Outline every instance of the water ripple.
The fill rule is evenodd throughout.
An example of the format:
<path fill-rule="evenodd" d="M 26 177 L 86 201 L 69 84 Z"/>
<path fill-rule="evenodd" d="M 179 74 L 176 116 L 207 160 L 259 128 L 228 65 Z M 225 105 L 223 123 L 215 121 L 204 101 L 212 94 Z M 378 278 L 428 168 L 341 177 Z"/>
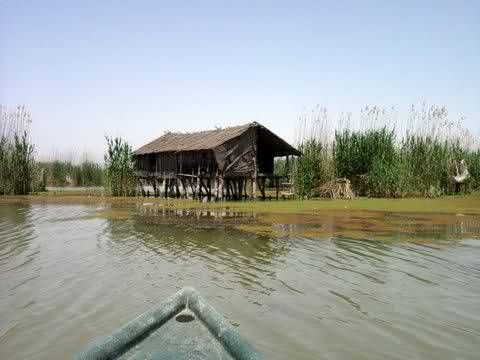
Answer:
<path fill-rule="evenodd" d="M 433 234 L 431 243 L 408 237 L 414 230 L 427 228 L 418 217 L 392 214 L 364 217 L 357 214 L 348 219 L 331 216 L 324 218 L 308 217 L 309 229 L 333 229 L 333 234 L 308 236 L 295 233 L 302 225 L 288 223 L 300 220 L 300 214 L 290 221 L 286 216 L 276 220 L 275 230 L 283 231 L 263 234 L 236 229 L 237 223 L 261 221 L 267 215 L 244 214 L 237 218 L 226 210 L 223 215 L 212 212 L 199 214 L 189 211 L 170 213 L 159 209 L 127 208 L 110 209 L 112 213 L 121 212 L 122 217 L 91 217 L 103 209 L 81 205 L 7 205 L 0 208 L 0 358 L 17 359 L 65 358 L 80 350 L 95 337 L 104 335 L 185 285 L 195 285 L 269 358 L 283 359 L 340 358 L 475 358 L 479 352 L 480 324 L 480 241 L 466 236 L 459 227 L 438 224 L 428 227 L 444 235 Z M 376 240 L 374 226 L 384 222 L 398 226 L 405 222 L 406 233 L 392 234 L 394 241 Z M 365 236 L 344 236 L 349 227 L 363 230 Z M 469 219 L 468 234 L 479 227 L 475 219 Z"/>

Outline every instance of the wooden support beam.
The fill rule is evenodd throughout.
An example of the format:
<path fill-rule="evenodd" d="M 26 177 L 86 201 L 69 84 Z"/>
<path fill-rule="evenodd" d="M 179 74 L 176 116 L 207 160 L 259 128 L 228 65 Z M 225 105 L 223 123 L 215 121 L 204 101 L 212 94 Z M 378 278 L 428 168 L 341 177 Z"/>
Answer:
<path fill-rule="evenodd" d="M 143 185 L 143 184 L 140 178 L 138 178 L 138 181 L 140 186 L 141 192 L 143 197 L 147 196 L 146 195 Z"/>
<path fill-rule="evenodd" d="M 262 199 L 265 200 L 265 180 L 267 180 L 263 177 L 261 178 L 257 178 L 257 180 L 260 192 L 261 192 Z"/>
<path fill-rule="evenodd" d="M 219 175 L 218 180 L 218 197 L 220 201 L 223 201 L 224 199 L 224 177 L 221 175 Z"/>
<path fill-rule="evenodd" d="M 276 195 L 276 200 L 280 199 L 279 198 L 279 178 L 277 178 L 279 177 L 275 178 Z"/>
<path fill-rule="evenodd" d="M 206 178 L 207 184 L 207 193 L 208 201 L 211 201 L 212 194 L 211 187 L 211 180 L 209 177 L 207 180 Z"/>
<path fill-rule="evenodd" d="M 178 183 L 179 183 L 179 179 L 177 179 L 179 178 L 175 179 L 175 185 L 176 197 L 178 198 L 182 197 L 181 196 Z"/>
<path fill-rule="evenodd" d="M 213 182 L 213 197 L 216 202 L 218 199 L 218 189 L 219 184 L 218 171 L 217 169 L 216 175 Z"/>
<path fill-rule="evenodd" d="M 179 178 L 180 183 L 181 181 L 182 191 L 182 196 L 180 197 L 184 198 L 187 198 L 187 194 L 186 183 L 184 179 L 183 178 Z"/>
<path fill-rule="evenodd" d="M 226 194 L 227 200 L 230 200 L 230 181 L 227 179 L 225 179 L 226 185 Z"/>
<path fill-rule="evenodd" d="M 187 179 L 189 183 L 192 194 L 192 198 L 195 199 L 196 193 L 194 183 L 194 178 L 187 178 Z"/>
<path fill-rule="evenodd" d="M 284 169 L 284 175 L 287 179 L 288 178 L 289 170 L 289 158 L 290 158 L 287 154 L 286 159 L 286 161 Z"/>
<path fill-rule="evenodd" d="M 196 191 L 195 191 L 199 199 L 200 199 L 201 194 L 200 179 L 200 174 L 201 176 L 200 170 L 201 172 L 200 163 L 198 166 L 197 176 L 196 187 Z"/>
<path fill-rule="evenodd" d="M 202 187 L 203 183 L 203 179 L 199 176 L 197 180 L 198 184 L 198 199 L 201 200 L 202 195 L 203 197 Z"/>
<path fill-rule="evenodd" d="M 164 198 L 167 198 L 168 194 L 167 177 L 165 172 L 164 171 L 163 178 L 163 186 L 164 194 Z"/>
<path fill-rule="evenodd" d="M 242 199 L 243 187 L 243 179 L 239 179 L 237 180 L 238 184 L 238 195 L 240 201 Z"/>

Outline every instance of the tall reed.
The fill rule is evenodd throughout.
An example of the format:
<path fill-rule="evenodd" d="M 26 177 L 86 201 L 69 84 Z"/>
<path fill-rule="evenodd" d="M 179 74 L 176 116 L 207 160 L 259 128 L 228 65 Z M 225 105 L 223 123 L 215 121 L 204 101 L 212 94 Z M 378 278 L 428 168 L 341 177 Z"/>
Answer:
<path fill-rule="evenodd" d="M 378 107 L 365 107 L 361 112 L 359 126 L 352 126 L 352 114 L 342 114 L 336 125 L 329 121 L 326 110 L 315 109 L 312 113 L 301 117 L 298 146 L 303 152 L 303 156 L 295 161 L 296 170 L 295 175 L 297 196 L 312 196 L 314 189 L 331 177 L 332 167 L 334 176 L 348 178 L 357 193 L 375 197 L 436 196 L 449 191 L 449 183 L 455 174 L 452 170 L 454 163 L 465 159 L 471 176 L 467 183 L 474 189 L 480 189 L 480 153 L 478 141 L 463 127 L 462 120 L 450 121 L 446 107 L 429 106 L 424 103 L 419 106 L 413 106 L 406 121 L 398 122 L 394 110 L 388 111 Z M 330 128 L 335 128 L 333 139 L 328 135 Z"/>
<path fill-rule="evenodd" d="M 41 190 L 41 175 L 34 158 L 34 147 L 30 140 L 29 131 L 29 125 L 31 121 L 30 113 L 26 110 L 24 106 L 19 106 L 13 111 L 9 111 L 4 107 L 0 105 L 0 194 L 21 195 L 27 194 L 34 190 Z"/>
<path fill-rule="evenodd" d="M 297 147 L 302 152 L 302 156 L 293 160 L 293 181 L 296 195 L 302 197 L 310 197 L 314 196 L 319 185 L 334 178 L 333 158 L 331 150 L 332 148 L 332 139 L 327 110 L 318 106 L 311 111 L 300 116 L 297 131 Z"/>
<path fill-rule="evenodd" d="M 126 141 L 119 137 L 114 138 L 106 137 L 107 145 L 107 151 L 104 156 L 105 162 L 106 187 L 113 196 L 134 196 L 136 193 L 136 180 L 134 172 L 134 165 L 132 157 L 132 148 Z"/>
<path fill-rule="evenodd" d="M 57 159 L 42 162 L 41 164 L 47 175 L 47 181 L 48 185 L 59 186 L 67 185 L 82 186 L 101 186 L 103 183 L 103 167 L 87 157 L 85 157 L 81 162 L 77 162 L 67 159 L 62 160 L 57 158 Z"/>

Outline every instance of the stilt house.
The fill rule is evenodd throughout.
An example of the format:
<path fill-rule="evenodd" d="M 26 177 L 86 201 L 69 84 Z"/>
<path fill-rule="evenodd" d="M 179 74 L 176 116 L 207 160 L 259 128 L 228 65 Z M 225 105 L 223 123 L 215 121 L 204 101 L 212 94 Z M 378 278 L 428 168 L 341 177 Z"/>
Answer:
<path fill-rule="evenodd" d="M 251 184 L 250 191 L 250 196 L 255 197 L 257 184 L 263 197 L 265 197 L 265 183 L 267 178 L 275 179 L 278 198 L 278 185 L 279 177 L 273 174 L 274 157 L 287 157 L 287 163 L 290 156 L 299 156 L 300 152 L 285 141 L 260 124 L 254 122 L 240 126 L 190 133 L 177 133 L 167 132 L 162 136 L 134 151 L 134 158 L 140 182 L 153 185 L 156 197 L 160 195 L 158 190 L 161 186 L 165 196 L 173 196 L 214 197 L 218 199 L 248 197 L 247 183 Z"/>

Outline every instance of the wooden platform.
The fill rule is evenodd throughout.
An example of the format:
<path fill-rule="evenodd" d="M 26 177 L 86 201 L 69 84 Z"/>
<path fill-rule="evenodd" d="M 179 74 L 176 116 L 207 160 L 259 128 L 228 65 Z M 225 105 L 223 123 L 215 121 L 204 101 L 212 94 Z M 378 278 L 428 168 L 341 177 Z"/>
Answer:
<path fill-rule="evenodd" d="M 266 188 L 267 180 L 273 180 L 275 187 L 275 199 L 279 199 L 280 189 L 280 181 L 286 177 L 270 174 L 259 173 L 256 177 L 235 176 L 225 177 L 214 174 L 198 174 L 150 173 L 142 171 L 136 174 L 143 196 L 182 198 L 204 199 L 217 201 L 232 200 L 253 199 L 257 198 L 257 186 L 260 193 L 260 199 L 266 199 Z M 145 190 L 146 185 L 153 187 L 153 194 Z"/>

